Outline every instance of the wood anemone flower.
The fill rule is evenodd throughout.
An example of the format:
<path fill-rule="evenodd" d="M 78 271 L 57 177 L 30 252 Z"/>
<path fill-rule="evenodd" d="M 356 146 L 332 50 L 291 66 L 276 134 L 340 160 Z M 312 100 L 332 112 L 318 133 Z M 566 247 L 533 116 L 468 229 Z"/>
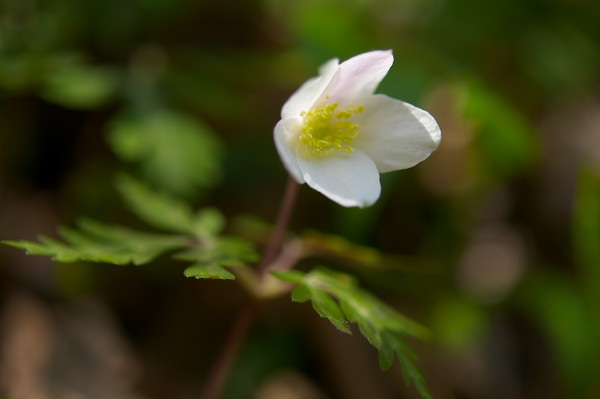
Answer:
<path fill-rule="evenodd" d="M 318 76 L 307 81 L 289 98 L 282 108 L 281 117 L 274 130 L 274 138 L 278 152 L 287 170 L 299 184 L 305 183 L 344 207 L 366 207 L 376 202 L 380 195 L 379 174 L 411 167 L 427 158 L 440 145 L 441 131 L 435 119 L 427 112 L 408 103 L 374 92 L 389 70 L 393 62 L 392 50 L 379 50 L 360 54 L 340 64 L 337 59 L 330 60 L 321 67 Z"/>

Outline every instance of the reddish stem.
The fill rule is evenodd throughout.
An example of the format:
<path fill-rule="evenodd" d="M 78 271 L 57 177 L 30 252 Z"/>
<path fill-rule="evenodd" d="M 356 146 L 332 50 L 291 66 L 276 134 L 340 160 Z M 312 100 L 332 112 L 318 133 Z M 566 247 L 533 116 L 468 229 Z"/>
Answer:
<path fill-rule="evenodd" d="M 265 249 L 262 260 L 258 268 L 258 274 L 260 278 L 264 277 L 268 270 L 268 268 L 273 262 L 282 245 L 289 223 L 292 213 L 299 188 L 299 186 L 295 180 L 290 176 L 287 183 L 282 204 L 280 208 L 275 227 L 272 232 L 268 243 Z"/>
<path fill-rule="evenodd" d="M 257 318 L 259 307 L 259 303 L 252 301 L 241 310 L 232 326 L 220 352 L 210 372 L 200 397 L 202 399 L 217 399 L 221 396 L 234 362 L 241 346 Z M 298 185 L 291 176 L 286 187 L 282 203 L 275 226 L 265 249 L 262 260 L 257 270 L 260 281 L 266 274 L 269 267 L 275 259 L 281 247 L 291 216 L 298 190 Z"/>
<path fill-rule="evenodd" d="M 220 397 L 236 357 L 242 344 L 254 323 L 256 319 L 258 311 L 258 307 L 256 303 L 249 303 L 238 315 L 222 347 L 221 352 L 216 360 L 208 377 L 200 397 L 202 399 L 216 399 Z"/>

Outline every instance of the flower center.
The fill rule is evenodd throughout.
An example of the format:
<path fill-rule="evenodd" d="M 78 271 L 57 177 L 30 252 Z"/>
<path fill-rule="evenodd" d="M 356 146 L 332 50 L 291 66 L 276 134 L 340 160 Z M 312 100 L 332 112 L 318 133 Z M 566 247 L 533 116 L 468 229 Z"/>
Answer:
<path fill-rule="evenodd" d="M 339 103 L 334 103 L 325 105 L 307 112 L 303 111 L 300 115 L 304 117 L 302 131 L 299 140 L 306 145 L 306 156 L 309 157 L 313 155 L 321 156 L 325 156 L 333 152 L 340 151 L 351 153 L 354 149 L 347 144 L 352 141 L 359 135 L 358 130 L 359 126 L 349 120 L 353 114 L 364 112 L 364 106 L 353 108 L 349 107 L 344 110 L 337 110 Z"/>

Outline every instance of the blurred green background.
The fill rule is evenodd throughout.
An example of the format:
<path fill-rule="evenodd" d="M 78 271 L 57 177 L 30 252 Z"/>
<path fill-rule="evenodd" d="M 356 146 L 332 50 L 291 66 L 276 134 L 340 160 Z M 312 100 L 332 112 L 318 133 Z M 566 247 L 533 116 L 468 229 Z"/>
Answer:
<path fill-rule="evenodd" d="M 594 0 L 261 0 L 0 0 L 0 239 L 34 239 L 40 234 L 54 235 L 58 224 L 71 224 L 81 215 L 135 226 L 140 223 L 125 210 L 113 186 L 115 173 L 124 171 L 200 206 L 217 206 L 231 219 L 247 213 L 272 222 L 287 178 L 272 142 L 272 129 L 288 96 L 328 58 L 344 59 L 372 49 L 394 49 L 395 63 L 378 91 L 423 107 L 435 116 L 444 132 L 440 149 L 414 169 L 382 175 L 383 196 L 375 206 L 366 210 L 346 209 L 303 187 L 292 224 L 294 230 L 316 229 L 389 252 L 391 261 L 374 269 L 345 268 L 382 297 L 434 331 L 434 339 L 416 347 L 435 398 L 600 398 L 600 4 Z M 0 252 L 0 396 L 9 399 L 50 398 L 195 398 L 233 315 L 248 299 L 236 283 L 187 279 L 166 260 L 143 268 L 80 264 L 59 265 L 3 246 Z M 225 398 L 416 398 L 414 388 L 404 388 L 399 367 L 380 374 L 375 352 L 361 337 L 341 335 L 305 305 L 291 304 L 287 297 L 268 303 L 237 364 Z"/>

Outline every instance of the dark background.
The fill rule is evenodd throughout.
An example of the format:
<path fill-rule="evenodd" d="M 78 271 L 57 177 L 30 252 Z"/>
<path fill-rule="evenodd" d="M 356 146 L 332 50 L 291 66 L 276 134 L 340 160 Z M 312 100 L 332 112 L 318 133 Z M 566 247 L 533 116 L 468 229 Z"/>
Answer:
<path fill-rule="evenodd" d="M 204 0 L 0 0 L 0 239 L 34 239 L 40 234 L 55 236 L 57 225 L 69 225 L 83 215 L 110 222 L 140 225 L 120 201 L 113 184 L 114 174 L 124 171 L 198 206 L 217 206 L 232 220 L 247 213 L 272 223 L 287 179 L 272 142 L 272 129 L 288 96 L 328 58 L 344 59 L 372 49 L 394 49 L 395 63 L 378 91 L 425 108 L 437 118 L 444 135 L 439 150 L 414 169 L 382 175 L 383 195 L 374 207 L 364 210 L 342 208 L 303 186 L 292 223 L 293 230 L 318 229 L 388 253 L 393 261 L 375 270 L 348 268 L 364 285 L 435 332 L 431 342 L 414 344 L 435 398 L 600 398 L 600 115 L 600 6 L 594 0 L 300 0 L 296 1 Z M 0 396 L 9 399 L 52 398 L 196 398 L 229 323 L 248 298 L 235 282 L 186 280 L 180 266 L 163 259 L 145 267 L 55 263 L 3 246 L 0 250 Z M 399 367 L 380 373 L 375 352 L 357 332 L 352 337 L 340 334 L 306 305 L 292 304 L 286 296 L 267 304 L 235 367 L 226 398 L 415 398 L 415 391 L 404 388 Z"/>

